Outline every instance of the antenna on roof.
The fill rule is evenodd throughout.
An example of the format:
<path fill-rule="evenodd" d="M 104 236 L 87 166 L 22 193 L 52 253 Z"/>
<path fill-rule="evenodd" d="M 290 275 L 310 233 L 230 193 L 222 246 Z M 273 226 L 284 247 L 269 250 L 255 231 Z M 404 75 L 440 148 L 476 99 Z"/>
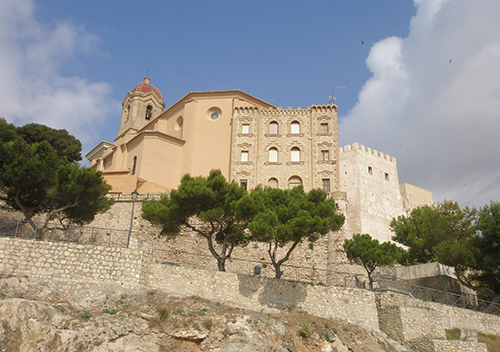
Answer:
<path fill-rule="evenodd" d="M 330 104 L 332 104 L 333 105 L 336 99 L 335 95 L 334 93 L 335 89 L 345 89 L 348 87 L 342 86 L 340 87 L 332 87 L 332 94 L 333 95 L 329 96 L 329 100 Z"/>
<path fill-rule="evenodd" d="M 146 77 L 149 77 L 149 69 L 147 68 L 145 68 L 146 72 Z"/>

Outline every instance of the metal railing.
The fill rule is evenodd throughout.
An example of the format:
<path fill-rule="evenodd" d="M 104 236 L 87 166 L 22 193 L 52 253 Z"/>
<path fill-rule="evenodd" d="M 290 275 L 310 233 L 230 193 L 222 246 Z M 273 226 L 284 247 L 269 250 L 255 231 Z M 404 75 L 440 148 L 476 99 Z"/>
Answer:
<path fill-rule="evenodd" d="M 46 228 L 43 227 L 44 223 L 38 222 L 30 222 L 26 220 L 17 220 L 0 218 L 0 237 L 11 237 L 36 240 L 41 240 L 55 242 L 67 242 L 88 245 L 94 245 L 118 247 L 127 247 L 127 242 L 128 230 L 71 225 L 64 226 L 56 223 L 49 223 Z"/>

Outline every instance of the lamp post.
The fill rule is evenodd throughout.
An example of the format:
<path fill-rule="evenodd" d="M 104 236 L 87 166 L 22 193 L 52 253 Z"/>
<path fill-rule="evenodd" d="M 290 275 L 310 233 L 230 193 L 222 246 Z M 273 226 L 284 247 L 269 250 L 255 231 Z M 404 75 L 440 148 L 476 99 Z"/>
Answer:
<path fill-rule="evenodd" d="M 135 202 L 139 194 L 136 189 L 131 193 L 132 197 L 132 204 L 131 217 L 129 230 L 127 240 L 127 248 L 129 248 L 130 239 L 131 235 L 133 222 L 133 218 Z"/>

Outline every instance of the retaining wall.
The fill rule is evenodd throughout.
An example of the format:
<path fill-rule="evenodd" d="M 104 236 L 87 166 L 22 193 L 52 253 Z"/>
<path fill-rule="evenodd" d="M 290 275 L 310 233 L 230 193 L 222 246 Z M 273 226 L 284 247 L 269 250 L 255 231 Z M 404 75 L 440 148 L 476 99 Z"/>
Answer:
<path fill-rule="evenodd" d="M 68 243 L 6 238 L 0 238 L 0 272 L 4 275 L 24 276 L 47 279 L 56 279 L 79 280 L 106 282 L 115 282 L 125 284 L 138 284 L 142 282 L 146 265 L 149 261 L 150 252 L 143 249 L 124 248 L 84 245 Z"/>

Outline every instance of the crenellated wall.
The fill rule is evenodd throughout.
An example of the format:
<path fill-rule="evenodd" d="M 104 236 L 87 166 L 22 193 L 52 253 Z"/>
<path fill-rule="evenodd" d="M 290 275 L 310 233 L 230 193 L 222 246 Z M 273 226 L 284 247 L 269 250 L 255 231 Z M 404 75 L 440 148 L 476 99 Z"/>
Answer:
<path fill-rule="evenodd" d="M 348 209 L 350 216 L 350 233 L 367 233 L 380 241 L 389 241 L 393 235 L 389 227 L 391 220 L 399 215 L 405 214 L 404 204 L 399 185 L 396 158 L 373 149 L 355 143 L 341 148 L 339 153 L 340 185 L 340 190 L 347 193 Z"/>

